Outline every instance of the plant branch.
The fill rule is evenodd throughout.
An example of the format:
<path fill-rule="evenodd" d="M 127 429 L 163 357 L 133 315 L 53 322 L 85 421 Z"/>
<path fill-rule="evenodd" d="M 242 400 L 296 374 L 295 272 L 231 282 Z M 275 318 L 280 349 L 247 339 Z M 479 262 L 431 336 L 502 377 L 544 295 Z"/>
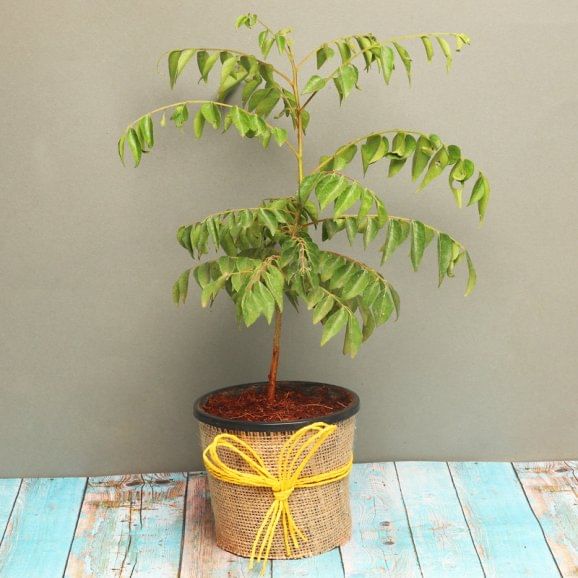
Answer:
<path fill-rule="evenodd" d="M 291 81 L 290 77 L 282 71 L 274 66 L 270 63 L 263 60 L 257 58 L 252 54 L 241 51 L 228 48 L 208 47 L 197 47 L 192 49 L 196 51 L 219 52 L 228 52 L 232 54 L 254 58 L 258 62 L 267 66 L 271 66 L 271 68 L 278 76 L 282 78 L 290 85 Z M 167 51 L 160 56 L 157 62 L 157 72 L 160 65 L 160 60 L 172 51 Z"/>
<path fill-rule="evenodd" d="M 272 357 L 268 376 L 267 395 L 267 399 L 268 403 L 273 403 L 275 399 L 277 376 L 280 352 L 280 346 L 282 323 L 282 312 L 276 307 L 275 314 L 275 324 L 273 340 Z"/>
<path fill-rule="evenodd" d="M 421 38 L 423 36 L 455 36 L 456 33 L 448 32 L 429 32 L 427 33 L 421 33 L 395 36 L 388 38 L 380 42 L 381 45 L 401 40 L 409 40 Z M 297 67 L 299 68 L 312 57 L 313 57 L 322 46 L 331 44 L 358 36 L 366 36 L 372 33 L 365 33 L 363 34 L 354 34 L 337 37 L 320 45 L 313 50 L 306 54 L 306 56 L 298 63 Z"/>
<path fill-rule="evenodd" d="M 240 108 L 235 105 L 231 105 L 211 100 L 188 99 L 160 107 L 157 108 L 139 117 L 127 126 L 126 130 L 127 130 L 137 124 L 144 117 L 160 113 L 182 105 L 195 104 L 205 104 L 209 103 L 220 107 L 229 109 Z M 297 158 L 298 153 L 294 146 L 289 141 L 285 141 L 282 146 L 287 146 Z M 266 124 L 271 127 L 273 125 Z M 247 111 L 250 114 L 255 114 Z"/>
<path fill-rule="evenodd" d="M 351 145 L 356 144 L 366 139 L 371 136 L 376 135 L 382 135 L 403 132 L 408 134 L 412 134 L 420 136 L 428 136 L 427 134 L 419 131 L 410 130 L 402 129 L 389 129 L 381 131 L 374 131 L 346 143 L 339 147 L 333 155 L 331 155 L 321 163 L 316 166 L 311 172 L 312 173 L 318 172 L 320 169 L 334 159 L 338 152 L 346 148 Z"/>
<path fill-rule="evenodd" d="M 315 223 L 313 221 L 300 225 L 303 227 L 307 227 L 327 221 L 334 221 L 340 219 L 353 218 L 357 218 L 357 216 L 352 214 L 345 214 L 337 219 L 331 217 L 318 219 Z M 414 219 L 392 215 L 388 215 L 388 221 L 402 221 L 408 223 L 414 222 Z M 428 228 L 432 230 L 436 234 L 440 234 L 444 232 L 426 223 L 422 223 Z M 450 235 L 453 242 L 465 250 L 465 246 Z M 378 214 L 367 214 L 365 218 L 377 218 Z M 355 261 L 354 259 L 338 254 L 343 257 Z M 361 261 L 357 263 L 364 265 Z M 327 252 L 334 253 L 333 251 L 325 251 Z"/>

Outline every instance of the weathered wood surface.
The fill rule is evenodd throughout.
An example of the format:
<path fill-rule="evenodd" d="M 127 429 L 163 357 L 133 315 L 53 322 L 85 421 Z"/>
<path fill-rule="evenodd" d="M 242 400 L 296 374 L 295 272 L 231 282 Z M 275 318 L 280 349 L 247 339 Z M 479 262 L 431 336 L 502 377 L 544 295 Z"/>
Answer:
<path fill-rule="evenodd" d="M 185 529 L 181 570 L 181 578 L 246 578 L 259 576 L 260 564 L 256 570 L 248 571 L 248 559 L 235 556 L 218 548 L 215 542 L 215 536 L 207 486 L 206 475 L 189 474 L 185 520 Z M 269 578 L 271 574 L 269 563 L 265 576 Z"/>
<path fill-rule="evenodd" d="M 183 526 L 184 499 L 186 486 L 186 474 L 175 473 L 164 475 L 152 474 L 93 478 L 89 480 L 64 578 L 103 578 L 153 578 L 178 575 Z"/>
<path fill-rule="evenodd" d="M 559 578 L 561 574 L 547 544 L 542 531 L 529 504 L 510 463 L 451 463 L 450 469 L 474 542 L 487 577 Z"/>
<path fill-rule="evenodd" d="M 446 463 L 440 462 L 401 462 L 396 464 L 402 494 L 404 499 L 416 549 L 423 575 L 432 578 L 483 578 L 484 573 Z"/>
<path fill-rule="evenodd" d="M 6 480 L 0 480 L 0 543 L 2 542 L 2 538 L 4 534 L 21 485 L 22 481 L 19 479 L 8 479 Z"/>
<path fill-rule="evenodd" d="M 578 461 L 553 462 L 513 463 L 518 476 L 523 486 L 531 506 L 543 529 L 549 545 L 556 559 L 561 572 L 565 576 L 578 576 Z"/>
<path fill-rule="evenodd" d="M 0 577 L 5 578 L 61 578 L 65 567 L 83 498 L 86 482 L 86 478 L 72 478 L 50 479 L 23 479 L 0 546 Z"/>
<path fill-rule="evenodd" d="M 272 573 L 275 578 L 344 578 L 344 572 L 339 548 L 330 551 L 315 557 L 292 560 L 274 560 L 272 563 Z"/>
<path fill-rule="evenodd" d="M 353 521 L 353 530 L 352 539 L 341 548 L 345 575 L 352 578 L 375 577 L 407 578 L 420 577 L 421 573 L 398 482 L 394 464 L 390 463 L 357 464 L 351 474 L 350 490 Z"/>
<path fill-rule="evenodd" d="M 351 476 L 351 500 L 354 529 L 350 543 L 313 559 L 269 562 L 265 576 L 269 578 L 367 578 L 382 577 L 457 578 L 578 577 L 578 461 L 529 463 L 449 463 L 414 462 L 355 464 Z M 0 480 L 0 578 L 258 578 L 260 567 L 249 572 L 247 560 L 217 549 L 205 475 L 173 473 L 91 478 Z"/>

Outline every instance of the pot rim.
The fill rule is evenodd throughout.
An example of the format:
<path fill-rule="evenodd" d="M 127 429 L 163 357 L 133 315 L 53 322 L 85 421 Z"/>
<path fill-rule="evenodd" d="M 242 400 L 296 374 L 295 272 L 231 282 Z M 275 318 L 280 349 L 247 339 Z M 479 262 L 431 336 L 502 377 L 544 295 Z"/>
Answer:
<path fill-rule="evenodd" d="M 277 381 L 278 385 L 319 386 L 325 386 L 335 390 L 348 393 L 352 398 L 350 404 L 346 407 L 326 415 L 296 420 L 269 422 L 264 422 L 241 420 L 234 420 L 213 415 L 202 409 L 204 402 L 213 394 L 245 388 L 251 386 L 266 386 L 267 382 L 246 383 L 220 388 L 207 393 L 197 398 L 194 404 L 193 414 L 200 422 L 223 429 L 251 432 L 268 432 L 291 431 L 299 429 L 304 426 L 320 421 L 331 424 L 343 421 L 358 413 L 360 405 L 359 396 L 353 391 L 344 387 L 325 383 L 296 380 Z"/>

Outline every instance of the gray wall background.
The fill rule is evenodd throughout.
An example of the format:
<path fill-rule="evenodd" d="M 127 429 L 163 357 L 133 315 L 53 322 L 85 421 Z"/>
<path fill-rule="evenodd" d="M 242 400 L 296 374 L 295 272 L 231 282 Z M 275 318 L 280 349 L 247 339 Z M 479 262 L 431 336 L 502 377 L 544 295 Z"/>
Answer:
<path fill-rule="evenodd" d="M 138 170 L 123 169 L 116 156 L 116 139 L 127 123 L 155 106 L 213 92 L 189 77 L 171 94 L 165 72 L 155 73 L 159 54 L 183 46 L 225 46 L 256 49 L 254 33 L 233 30 L 234 17 L 251 9 L 276 26 L 293 26 L 299 53 L 341 34 L 373 31 L 380 37 L 423 31 L 466 31 L 473 39 L 472 46 L 456 57 L 453 72 L 446 76 L 441 58 L 427 66 L 418 42 L 410 45 L 417 64 L 412 89 L 401 72 L 386 89 L 374 73 L 361 79 L 363 88 L 340 108 L 333 90 L 315 99 L 306 147 L 309 165 L 344 142 L 375 129 L 411 127 L 439 134 L 481 165 L 493 183 L 493 200 L 485 226 L 479 229 L 474 209 L 457 210 L 443 180 L 417 196 L 406 173 L 386 182 L 383 165 L 369 172 L 368 184 L 382 193 L 391 213 L 411 215 L 449 231 L 470 248 L 481 280 L 473 296 L 463 299 L 464 275 L 437 290 L 433 252 L 421 272 L 414 274 L 403 249 L 385 271 L 402 296 L 402 319 L 375 334 L 353 362 L 341 355 L 338 341 L 319 349 L 320 328 L 312 326 L 307 313 L 286 315 L 280 377 L 333 382 L 355 388 L 364 402 L 358 429 L 358 460 L 440 459 L 519 460 L 569 458 L 578 456 L 576 413 L 578 400 L 577 193 L 576 161 L 578 82 L 576 71 L 578 5 L 570 0 L 521 2 L 440 0 L 433 2 L 249 2 L 62 0 L 57 3 L 6 0 L 0 6 L 2 142 L 0 236 L 0 476 L 90 474 L 199 469 L 200 463 L 192 406 L 194 397 L 219 386 L 266 378 L 272 328 L 261 322 L 249 330 L 237 330 L 231 304 L 221 298 L 211 311 L 201 310 L 195 298 L 184 308 L 175 309 L 170 298 L 171 283 L 190 262 L 175 240 L 176 227 L 223 208 L 252 206 L 264 196 L 292 192 L 294 172 L 291 156 L 276 148 L 264 152 L 257 143 L 211 133 L 201 142 L 170 127 L 157 134 L 158 146 Z"/>

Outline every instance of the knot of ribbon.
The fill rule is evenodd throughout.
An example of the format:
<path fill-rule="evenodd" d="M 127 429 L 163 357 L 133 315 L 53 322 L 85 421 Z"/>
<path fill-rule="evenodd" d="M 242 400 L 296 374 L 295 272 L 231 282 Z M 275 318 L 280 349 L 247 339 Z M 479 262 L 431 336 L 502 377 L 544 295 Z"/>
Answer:
<path fill-rule="evenodd" d="M 329 436 L 338 428 L 334 425 L 318 422 L 305 426 L 298 430 L 283 444 L 277 459 L 277 476 L 270 472 L 261 455 L 242 439 L 232 434 L 218 434 L 204 450 L 203 455 L 204 464 L 209 474 L 222 481 L 241 486 L 271 488 L 274 500 L 266 513 L 256 533 L 250 556 L 249 568 L 252 568 L 255 562 L 262 562 L 261 574 L 264 574 L 276 529 L 281 520 L 285 549 L 288 556 L 300 547 L 299 540 L 307 541 L 306 537 L 296 524 L 289 505 L 289 498 L 295 489 L 322 486 L 346 478 L 352 468 L 352 457 L 343 465 L 332 470 L 309 476 L 302 476 L 303 470 Z M 226 464 L 219 455 L 219 450 L 227 449 L 240 458 L 246 466 L 246 471 L 236 469 Z"/>

